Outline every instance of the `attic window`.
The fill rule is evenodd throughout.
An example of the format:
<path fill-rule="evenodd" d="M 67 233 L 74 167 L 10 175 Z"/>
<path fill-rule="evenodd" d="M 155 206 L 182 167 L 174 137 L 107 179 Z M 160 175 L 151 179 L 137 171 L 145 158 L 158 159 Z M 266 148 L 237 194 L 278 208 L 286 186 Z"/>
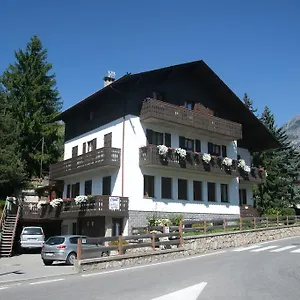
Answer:
<path fill-rule="evenodd" d="M 185 101 L 184 103 L 184 107 L 190 110 L 193 110 L 194 108 L 195 102 L 191 101 Z"/>
<path fill-rule="evenodd" d="M 154 99 L 163 101 L 164 99 L 164 94 L 162 92 L 154 91 L 153 92 L 153 97 L 152 95 L 153 99 Z"/>

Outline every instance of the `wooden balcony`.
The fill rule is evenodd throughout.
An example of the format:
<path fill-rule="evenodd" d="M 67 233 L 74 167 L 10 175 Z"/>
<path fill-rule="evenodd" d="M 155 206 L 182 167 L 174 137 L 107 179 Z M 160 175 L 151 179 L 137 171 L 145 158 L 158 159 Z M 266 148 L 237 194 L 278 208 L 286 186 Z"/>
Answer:
<path fill-rule="evenodd" d="M 174 151 L 174 149 L 169 149 L 168 154 L 164 157 L 158 154 L 158 150 L 156 146 L 148 146 L 140 148 L 139 157 L 139 163 L 140 167 L 154 167 L 179 169 L 184 170 L 202 173 L 203 174 L 209 174 L 221 176 L 230 176 L 235 177 L 239 176 L 241 181 L 248 181 L 256 183 L 262 183 L 264 179 L 263 173 L 256 168 L 251 168 L 251 172 L 247 173 L 240 169 L 237 165 L 238 165 L 237 160 L 233 160 L 231 167 L 228 167 L 223 164 L 223 157 L 213 157 L 209 163 L 205 163 L 202 159 L 202 154 L 196 153 L 187 152 L 186 159 L 183 160 L 178 157 Z"/>
<path fill-rule="evenodd" d="M 158 167 L 167 168 L 186 169 L 187 171 L 191 171 L 203 173 L 207 174 L 211 173 L 212 174 L 226 176 L 238 176 L 235 168 L 226 168 L 222 163 L 222 159 L 213 157 L 209 163 L 205 163 L 202 159 L 202 154 L 192 153 L 187 152 L 186 159 L 182 160 L 174 153 L 174 150 L 170 150 L 166 157 L 164 158 L 158 154 L 158 149 L 154 146 L 140 148 L 139 166 L 144 167 Z"/>
<path fill-rule="evenodd" d="M 140 115 L 140 120 L 144 122 L 157 124 L 165 126 L 170 126 L 171 123 L 174 126 L 179 126 L 182 130 L 182 127 L 188 127 L 195 130 L 199 133 L 208 134 L 215 137 L 221 137 L 230 140 L 237 140 L 242 139 L 242 125 L 234 122 L 213 116 L 200 111 L 190 110 L 179 106 L 173 105 L 157 100 L 148 98 L 143 103 Z"/>
<path fill-rule="evenodd" d="M 103 216 L 120 217 L 128 217 L 128 204 L 129 200 L 125 197 L 117 197 L 119 202 L 119 209 L 113 209 L 110 205 L 110 196 L 99 195 L 93 196 L 92 200 L 88 200 L 86 203 L 76 204 L 74 200 L 66 200 L 61 204 L 55 208 L 49 204 L 45 204 L 39 209 L 36 203 L 23 202 L 22 209 L 21 218 L 25 220 L 39 219 L 40 220 L 54 220 L 75 219 L 81 217 Z"/>
<path fill-rule="evenodd" d="M 50 166 L 50 179 L 53 180 L 63 179 L 67 176 L 72 175 L 89 170 L 99 168 L 119 168 L 120 164 L 121 150 L 116 148 L 105 147 L 103 148 L 97 149 L 94 151 L 83 154 L 57 163 Z"/>

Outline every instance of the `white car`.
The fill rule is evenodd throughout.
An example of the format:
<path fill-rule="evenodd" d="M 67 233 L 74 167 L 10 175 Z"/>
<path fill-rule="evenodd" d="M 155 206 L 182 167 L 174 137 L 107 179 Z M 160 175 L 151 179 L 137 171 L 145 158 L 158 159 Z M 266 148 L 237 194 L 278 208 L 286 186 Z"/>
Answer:
<path fill-rule="evenodd" d="M 29 226 L 31 227 L 24 227 L 21 233 L 20 240 L 20 244 L 21 250 L 24 249 L 35 249 L 42 248 L 45 238 L 44 233 L 42 227 L 35 227 Z"/>

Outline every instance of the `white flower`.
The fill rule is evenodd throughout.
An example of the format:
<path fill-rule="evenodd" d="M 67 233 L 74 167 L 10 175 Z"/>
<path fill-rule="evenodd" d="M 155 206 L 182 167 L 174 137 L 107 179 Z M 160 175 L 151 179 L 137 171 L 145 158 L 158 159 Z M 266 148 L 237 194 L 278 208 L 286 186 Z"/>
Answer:
<path fill-rule="evenodd" d="M 63 201 L 63 199 L 59 198 L 55 199 L 53 199 L 50 203 L 50 205 L 54 208 L 60 205 Z"/>
<path fill-rule="evenodd" d="M 207 163 L 209 163 L 211 160 L 211 155 L 206 153 L 204 153 L 202 157 L 202 160 Z"/>
<path fill-rule="evenodd" d="M 251 169 L 248 165 L 245 165 L 243 169 L 245 169 L 243 170 L 248 173 L 252 170 Z"/>
<path fill-rule="evenodd" d="M 269 176 L 268 175 L 266 170 L 265 173 L 265 177 Z"/>
<path fill-rule="evenodd" d="M 162 220 L 158 220 L 157 225 L 158 226 L 167 226 L 171 224 L 171 221 L 168 219 L 160 219 Z"/>
<path fill-rule="evenodd" d="M 47 203 L 47 201 L 45 200 L 40 200 L 39 202 L 38 200 L 37 207 L 39 209 L 41 209 L 43 205 L 46 205 Z"/>
<path fill-rule="evenodd" d="M 74 200 L 76 204 L 83 203 L 87 201 L 88 197 L 85 195 L 79 195 L 81 196 L 77 196 Z"/>
<path fill-rule="evenodd" d="M 241 159 L 238 161 L 238 167 L 242 169 L 246 172 L 248 173 L 252 170 L 251 169 L 248 165 L 247 166 L 245 160 Z"/>
<path fill-rule="evenodd" d="M 168 152 L 168 147 L 164 145 L 159 145 L 157 146 L 159 155 L 165 156 Z"/>
<path fill-rule="evenodd" d="M 229 167 L 232 166 L 232 159 L 227 157 L 226 156 L 223 160 L 223 164 Z"/>
<path fill-rule="evenodd" d="M 245 169 L 243 168 L 247 165 L 246 164 L 245 160 L 241 159 L 239 159 L 238 163 L 238 167 L 239 167 L 243 169 Z"/>
<path fill-rule="evenodd" d="M 175 153 L 181 157 L 181 158 L 185 158 L 186 156 L 186 150 L 181 148 L 176 148 L 175 151 Z"/>

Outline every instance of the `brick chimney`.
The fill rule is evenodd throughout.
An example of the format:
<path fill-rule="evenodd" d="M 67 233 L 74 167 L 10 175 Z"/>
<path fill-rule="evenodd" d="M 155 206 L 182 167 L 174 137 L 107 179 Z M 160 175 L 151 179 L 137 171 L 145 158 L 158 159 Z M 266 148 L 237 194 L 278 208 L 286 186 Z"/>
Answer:
<path fill-rule="evenodd" d="M 115 72 L 111 71 L 108 71 L 108 74 L 103 78 L 104 80 L 104 87 L 105 87 L 115 81 Z"/>

